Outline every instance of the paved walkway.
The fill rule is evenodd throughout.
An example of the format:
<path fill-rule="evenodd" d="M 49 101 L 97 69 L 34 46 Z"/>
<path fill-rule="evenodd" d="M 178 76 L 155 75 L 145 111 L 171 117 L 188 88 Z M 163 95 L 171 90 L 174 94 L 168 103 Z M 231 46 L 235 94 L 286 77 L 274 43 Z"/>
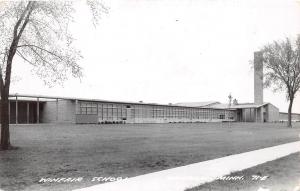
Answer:
<path fill-rule="evenodd" d="M 215 180 L 216 178 L 230 174 L 231 172 L 243 170 L 257 165 L 283 157 L 296 152 L 300 152 L 300 141 L 294 142 L 266 148 L 229 156 L 192 164 L 167 170 L 152 173 L 130 178 L 119 181 L 106 183 L 76 190 L 77 191 L 119 191 L 123 190 L 130 191 L 183 191 L 187 188 L 193 187 Z"/>

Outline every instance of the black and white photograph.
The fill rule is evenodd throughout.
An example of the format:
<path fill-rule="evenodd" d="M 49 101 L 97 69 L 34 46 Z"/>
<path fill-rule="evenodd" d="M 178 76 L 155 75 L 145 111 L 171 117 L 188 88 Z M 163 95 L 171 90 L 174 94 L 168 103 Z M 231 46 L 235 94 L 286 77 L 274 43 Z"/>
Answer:
<path fill-rule="evenodd" d="M 300 0 L 36 0 L 0 0 L 0 191 L 300 191 Z"/>

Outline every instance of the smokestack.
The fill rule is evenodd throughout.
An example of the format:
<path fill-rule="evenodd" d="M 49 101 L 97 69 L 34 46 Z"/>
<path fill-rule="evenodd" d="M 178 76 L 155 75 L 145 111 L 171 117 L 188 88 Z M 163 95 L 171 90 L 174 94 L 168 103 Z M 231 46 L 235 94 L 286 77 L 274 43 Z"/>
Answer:
<path fill-rule="evenodd" d="M 259 52 L 254 52 L 254 103 L 257 104 L 263 104 L 263 57 L 262 59 L 263 54 L 260 50 Z"/>

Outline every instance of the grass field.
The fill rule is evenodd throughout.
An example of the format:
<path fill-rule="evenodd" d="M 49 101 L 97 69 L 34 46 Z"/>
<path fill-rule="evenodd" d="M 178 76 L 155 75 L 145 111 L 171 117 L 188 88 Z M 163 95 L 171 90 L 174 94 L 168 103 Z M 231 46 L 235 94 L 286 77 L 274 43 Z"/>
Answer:
<path fill-rule="evenodd" d="M 238 172 L 233 173 L 219 180 L 216 180 L 210 183 L 204 184 L 195 188 L 186 190 L 187 191 L 250 191 L 256 191 L 260 188 L 268 189 L 271 191 L 300 191 L 300 153 L 296 153 L 285 157 L 281 158 L 274 161 L 271 161 L 261 165 Z M 225 179 L 232 177 L 244 177 L 243 180 L 233 180 Z"/>
<path fill-rule="evenodd" d="M 284 124 L 226 123 L 179 123 L 175 124 L 153 124 L 99 125 L 25 125 L 11 126 L 11 141 L 14 146 L 21 147 L 17 150 L 0 151 L 0 189 L 7 190 L 67 190 L 103 183 L 103 181 L 91 182 L 92 177 L 130 177 L 211 159 L 290 142 L 299 140 L 300 127 L 299 123 L 293 128 L 286 128 Z M 83 177 L 83 181 L 76 183 L 39 183 L 40 178 L 60 178 L 63 177 Z"/>

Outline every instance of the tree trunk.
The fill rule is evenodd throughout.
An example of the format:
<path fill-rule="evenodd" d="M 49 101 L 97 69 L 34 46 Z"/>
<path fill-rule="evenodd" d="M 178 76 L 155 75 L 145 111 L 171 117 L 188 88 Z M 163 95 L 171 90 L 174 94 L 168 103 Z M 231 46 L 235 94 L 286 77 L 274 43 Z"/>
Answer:
<path fill-rule="evenodd" d="M 6 150 L 10 148 L 10 140 L 9 123 L 9 115 L 8 110 L 9 112 L 9 106 L 8 93 L 4 91 L 5 92 L 1 92 L 1 144 L 0 146 L 2 150 Z"/>
<path fill-rule="evenodd" d="M 288 110 L 288 124 L 287 125 L 288 127 L 292 127 L 292 111 L 293 99 L 290 99 Z"/>
<path fill-rule="evenodd" d="M 12 43 L 11 44 L 8 52 L 6 64 L 5 79 L 3 82 L 2 75 L 1 73 L 1 79 L 0 85 L 1 97 L 1 134 L 0 147 L 2 150 L 6 150 L 10 148 L 10 143 L 9 122 L 9 115 L 8 111 L 9 105 L 9 99 L 8 101 L 10 85 L 11 78 L 12 62 L 18 46 L 19 41 L 23 32 L 24 31 L 26 26 L 29 21 L 29 18 L 33 10 L 33 7 L 35 3 L 35 1 L 29 1 L 27 5 L 14 27 Z M 23 25 L 22 23 L 23 20 Z"/>

